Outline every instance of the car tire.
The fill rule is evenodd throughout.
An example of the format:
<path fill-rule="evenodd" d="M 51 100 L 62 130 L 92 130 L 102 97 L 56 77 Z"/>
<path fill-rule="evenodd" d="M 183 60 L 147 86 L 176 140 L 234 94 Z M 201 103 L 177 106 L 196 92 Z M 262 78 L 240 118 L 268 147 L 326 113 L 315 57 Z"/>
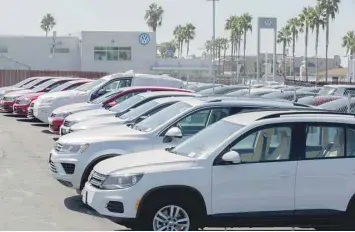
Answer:
<path fill-rule="evenodd" d="M 184 200 L 179 197 L 175 197 L 163 196 L 169 198 L 167 199 L 157 198 L 153 200 L 146 203 L 147 205 L 143 206 L 143 210 L 141 215 L 139 219 L 139 223 L 142 227 L 140 229 L 151 231 L 162 229 L 162 227 L 167 227 L 166 231 L 167 230 L 172 230 L 171 227 L 174 227 L 178 230 L 190 230 L 194 231 L 198 230 L 199 219 L 201 215 L 198 206 L 195 205 L 194 202 L 187 199 Z"/>

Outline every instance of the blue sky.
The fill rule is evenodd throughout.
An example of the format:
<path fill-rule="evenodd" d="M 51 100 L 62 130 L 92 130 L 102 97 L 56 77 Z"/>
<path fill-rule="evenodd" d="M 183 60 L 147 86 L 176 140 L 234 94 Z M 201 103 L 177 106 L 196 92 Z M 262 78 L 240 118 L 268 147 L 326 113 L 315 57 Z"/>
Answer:
<path fill-rule="evenodd" d="M 158 29 L 157 38 L 158 42 L 171 40 L 174 27 L 179 24 L 193 23 L 197 28 L 197 37 L 191 44 L 191 53 L 200 54 L 205 40 L 212 37 L 212 3 L 204 0 L 80 0 L 0 0 L 1 7 L 0 22 L 0 34 L 15 35 L 45 35 L 39 26 L 42 16 L 46 13 L 51 13 L 58 20 L 55 29 L 59 35 L 66 35 L 84 30 L 115 30 L 144 31 L 148 29 L 143 17 L 146 9 L 150 3 L 155 2 L 163 6 L 165 13 L 162 27 Z M 217 4 L 216 23 L 218 37 L 229 36 L 224 30 L 225 20 L 231 15 L 239 15 L 248 11 L 254 18 L 252 26 L 256 27 L 256 17 L 278 17 L 278 27 L 282 27 L 289 18 L 297 16 L 304 6 L 314 6 L 317 0 L 220 0 Z M 355 0 L 342 0 L 340 7 L 340 13 L 331 25 L 329 56 L 337 54 L 345 56 L 345 51 L 341 46 L 341 38 L 348 30 L 355 30 Z M 271 31 L 262 31 L 262 51 L 272 52 L 273 35 Z M 256 29 L 247 37 L 247 54 L 256 54 Z M 301 35 L 297 44 L 296 55 L 304 55 L 304 36 Z M 325 36 L 322 32 L 319 51 L 320 56 L 325 56 Z M 314 56 L 314 44 L 315 38 L 311 34 L 309 42 L 309 56 Z M 281 52 L 281 46 L 278 46 L 278 52 Z"/>

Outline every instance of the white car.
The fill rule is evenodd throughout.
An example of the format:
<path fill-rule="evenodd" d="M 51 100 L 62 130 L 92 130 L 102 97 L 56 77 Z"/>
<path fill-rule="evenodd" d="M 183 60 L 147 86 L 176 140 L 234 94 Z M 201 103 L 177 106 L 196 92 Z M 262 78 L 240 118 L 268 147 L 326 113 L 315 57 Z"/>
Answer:
<path fill-rule="evenodd" d="M 146 230 L 194 230 L 205 227 L 244 227 L 267 226 L 313 227 L 346 223 L 353 226 L 353 220 L 355 209 L 355 143 L 355 116 L 333 114 L 328 112 L 276 111 L 260 111 L 230 116 L 209 127 L 172 149 L 147 151 L 104 160 L 95 166 L 82 192 L 82 201 L 103 215 L 118 223 L 133 229 Z"/>
<path fill-rule="evenodd" d="M 182 100 L 186 99 L 186 97 L 167 97 L 165 98 L 157 98 L 137 107 L 126 113 L 120 116 L 102 117 L 86 120 L 82 122 L 77 123 L 70 127 L 69 133 L 75 132 L 81 130 L 85 130 L 103 127 L 108 126 L 112 126 L 126 124 L 130 124 L 131 126 L 138 123 L 143 120 L 157 113 L 163 109 Z"/>
<path fill-rule="evenodd" d="M 113 90 L 125 87 L 134 86 L 165 86 L 170 87 L 183 88 L 184 86 L 183 81 L 170 77 L 153 75 L 149 74 L 136 74 L 132 71 L 125 73 L 119 73 L 106 76 L 94 81 L 89 84 L 91 85 L 82 86 L 74 90 L 43 95 L 38 98 L 34 106 L 34 116 L 43 122 L 48 123 L 48 119 L 54 110 L 65 105 L 90 101 Z"/>
<path fill-rule="evenodd" d="M 241 112 L 245 110 L 265 108 L 293 108 L 293 103 L 287 102 L 273 102 L 255 99 L 231 100 L 221 100 L 217 101 L 194 98 L 188 98 L 172 105 L 144 120 L 132 127 L 127 125 L 110 126 L 89 130 L 79 131 L 65 135 L 59 138 L 50 154 L 50 169 L 54 178 L 58 180 L 63 184 L 77 190 L 82 189 L 94 165 L 103 160 L 114 156 L 155 149 L 173 147 L 215 122 L 227 116 Z"/>
<path fill-rule="evenodd" d="M 104 108 L 93 110 L 89 110 L 72 114 L 66 117 L 63 124 L 60 129 L 60 135 L 64 135 L 70 132 L 70 127 L 74 125 L 79 122 L 83 122 L 87 120 L 95 119 L 100 118 L 105 118 L 117 116 L 120 116 L 126 113 L 130 110 L 139 106 L 154 99 L 166 97 L 178 96 L 183 97 L 192 97 L 197 95 L 189 92 L 167 91 L 158 91 L 156 92 L 146 92 L 138 94 L 124 101 L 109 109 L 104 109 Z"/>

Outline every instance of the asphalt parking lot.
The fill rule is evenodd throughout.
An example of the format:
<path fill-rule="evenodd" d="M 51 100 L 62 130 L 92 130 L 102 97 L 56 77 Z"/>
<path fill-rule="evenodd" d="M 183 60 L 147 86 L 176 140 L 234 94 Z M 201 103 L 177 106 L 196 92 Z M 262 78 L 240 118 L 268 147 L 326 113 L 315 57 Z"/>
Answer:
<path fill-rule="evenodd" d="M 0 214 L 0 230 L 75 230 L 88 231 L 107 230 L 111 231 L 116 230 L 126 230 L 126 228 L 115 224 L 106 219 L 99 216 L 96 212 L 82 204 L 81 199 L 74 191 L 57 183 L 51 176 L 48 169 L 48 160 L 49 152 L 54 144 L 53 138 L 58 137 L 49 133 L 47 129 L 47 125 L 6 114 L 0 113 Z M 279 228 L 276 230 L 292 230 L 292 228 Z M 261 228 L 264 230 L 273 230 L 276 228 Z M 250 228 L 242 228 L 239 230 L 250 230 Z"/>

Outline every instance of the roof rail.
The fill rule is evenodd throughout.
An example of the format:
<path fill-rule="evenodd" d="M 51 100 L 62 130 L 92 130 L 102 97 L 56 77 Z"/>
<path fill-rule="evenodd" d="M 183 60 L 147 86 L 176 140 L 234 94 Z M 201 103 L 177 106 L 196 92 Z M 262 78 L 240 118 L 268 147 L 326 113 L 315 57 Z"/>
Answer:
<path fill-rule="evenodd" d="M 280 112 L 273 114 L 271 114 L 260 118 L 256 121 L 267 119 L 276 118 L 286 115 L 303 115 L 312 114 L 331 115 L 337 115 L 346 116 L 350 116 L 355 118 L 355 114 L 337 112 L 335 111 L 330 111 L 319 109 L 309 109 L 305 108 L 307 109 L 300 109 L 302 110 L 297 109 L 297 111 L 289 112 Z"/>

